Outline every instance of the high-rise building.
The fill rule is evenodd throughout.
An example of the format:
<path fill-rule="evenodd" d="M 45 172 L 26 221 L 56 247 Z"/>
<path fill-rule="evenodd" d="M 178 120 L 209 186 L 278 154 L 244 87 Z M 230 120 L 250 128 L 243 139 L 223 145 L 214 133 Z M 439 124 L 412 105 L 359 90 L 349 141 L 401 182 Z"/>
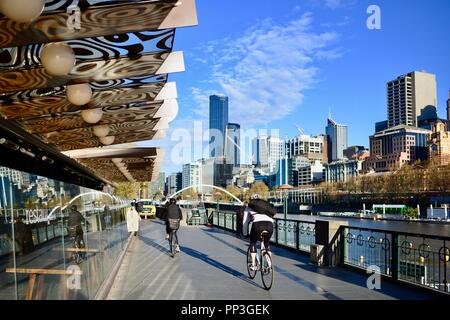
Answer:
<path fill-rule="evenodd" d="M 345 157 L 343 153 L 348 146 L 348 127 L 345 125 L 339 124 L 329 117 L 328 120 L 328 124 L 326 128 L 327 141 L 328 151 L 328 161 L 331 162 L 341 160 Z"/>
<path fill-rule="evenodd" d="M 195 186 L 201 184 L 200 165 L 199 163 L 189 163 L 183 165 L 182 174 L 182 188 L 186 188 L 190 186 Z"/>
<path fill-rule="evenodd" d="M 268 137 L 266 136 L 262 135 L 252 140 L 252 164 L 253 164 L 258 167 L 268 167 L 268 146 L 267 141 Z"/>
<path fill-rule="evenodd" d="M 285 145 L 286 149 L 286 153 L 288 157 L 298 157 L 296 156 L 304 157 L 312 161 L 316 160 L 320 160 L 323 162 L 327 162 L 324 157 L 324 153 L 326 153 L 325 141 L 326 139 L 324 135 L 313 136 L 307 135 L 302 134 L 295 137 L 286 141 Z"/>
<path fill-rule="evenodd" d="M 259 167 L 263 168 L 267 168 L 270 173 L 276 172 L 277 166 L 277 162 L 284 157 L 284 145 L 283 141 L 276 137 L 262 135 L 252 140 L 253 160 L 253 164 Z"/>
<path fill-rule="evenodd" d="M 224 147 L 226 126 L 228 123 L 228 97 L 221 95 L 213 95 L 209 97 L 210 102 L 209 109 L 209 118 L 210 140 L 209 144 L 210 148 L 210 156 L 213 157 L 224 156 Z"/>
<path fill-rule="evenodd" d="M 324 181 L 324 166 L 320 160 L 316 160 L 311 163 L 305 166 L 301 166 L 295 170 L 295 177 L 297 178 L 294 184 L 294 186 L 302 187 L 309 186 L 319 183 Z"/>
<path fill-rule="evenodd" d="M 437 101 L 436 78 L 434 74 L 419 71 L 415 71 L 397 78 L 387 83 L 387 102 L 388 128 L 399 125 L 418 126 L 418 117 L 420 117 L 422 110 L 428 107 L 437 107 Z"/>
<path fill-rule="evenodd" d="M 201 183 L 205 185 L 212 185 L 225 188 L 227 185 L 232 184 L 233 176 L 233 165 L 227 162 L 226 157 L 215 157 L 213 158 L 203 159 L 201 162 L 200 172 L 201 176 Z"/>
<path fill-rule="evenodd" d="M 426 160 L 428 157 L 428 142 L 431 131 L 426 129 L 403 125 L 399 125 L 374 134 L 370 138 L 370 157 L 363 163 L 364 171 L 373 170 L 377 172 L 382 172 L 396 170 L 405 164 L 412 163 L 417 160 Z"/>
<path fill-rule="evenodd" d="M 298 186 L 298 168 L 304 167 L 310 165 L 311 161 L 304 157 L 299 156 L 295 156 L 290 158 L 284 158 L 277 161 L 277 168 L 276 172 L 275 185 L 280 186 L 286 184 L 293 186 Z"/>
<path fill-rule="evenodd" d="M 240 166 L 240 125 L 233 123 L 228 123 L 226 127 L 225 154 L 226 159 L 227 163 L 231 164 L 236 168 Z"/>
<path fill-rule="evenodd" d="M 167 178 L 166 183 L 167 187 L 166 188 L 168 197 L 169 196 L 170 196 L 182 189 L 182 173 L 180 172 L 176 173 L 174 173 L 169 175 Z"/>

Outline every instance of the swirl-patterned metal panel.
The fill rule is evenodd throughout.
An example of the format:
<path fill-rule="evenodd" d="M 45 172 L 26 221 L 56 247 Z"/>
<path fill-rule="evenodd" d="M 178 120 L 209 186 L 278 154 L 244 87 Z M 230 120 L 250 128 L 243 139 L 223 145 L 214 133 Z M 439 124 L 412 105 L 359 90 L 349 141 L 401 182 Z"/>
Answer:
<path fill-rule="evenodd" d="M 79 30 L 72 30 L 67 26 L 67 22 L 72 14 L 65 11 L 50 12 L 42 15 L 30 24 L 19 23 L 5 18 L 0 19 L 0 48 L 17 47 L 33 44 L 61 41 L 111 35 L 124 33 L 135 32 L 142 30 L 157 30 L 169 13 L 175 1 L 168 0 L 164 1 L 142 1 L 130 3 L 120 3 L 105 5 L 95 5 L 82 8 L 80 15 L 81 22 Z"/>
<path fill-rule="evenodd" d="M 63 130 L 68 130 L 93 126 L 93 125 L 85 122 L 81 117 L 79 110 L 71 114 L 67 114 L 62 117 L 56 116 L 47 116 L 21 122 L 29 132 L 34 133 L 41 134 L 55 132 L 63 132 Z M 94 125 L 101 125 L 105 124 L 110 125 L 123 122 L 128 122 L 146 120 L 155 120 L 154 115 L 163 102 L 157 102 L 140 106 L 128 106 L 106 107 L 102 108 L 104 114 L 100 122 Z"/>
<path fill-rule="evenodd" d="M 124 56 L 135 57 L 144 53 L 155 52 L 168 51 L 172 50 L 175 31 L 172 29 L 169 30 L 155 31 L 146 31 L 113 35 L 100 37 L 72 40 L 66 42 L 73 50 L 77 61 L 84 61 L 97 60 L 101 59 L 106 60 L 113 58 L 117 59 Z M 25 68 L 37 67 L 41 66 L 40 57 L 44 44 L 34 44 L 21 47 L 4 48 L 0 49 L 0 71 L 4 71 Z"/>
<path fill-rule="evenodd" d="M 50 76 L 43 67 L 39 67 L 30 69 L 9 71 L 0 73 L 0 93 L 11 93 L 16 92 L 18 87 L 23 90 L 42 89 L 50 87 L 55 87 L 73 84 L 112 80 L 130 77 L 138 77 L 154 75 L 168 56 L 170 52 L 162 52 L 158 53 L 151 53 L 143 55 L 136 59 L 126 57 L 117 59 L 84 61 L 77 63 L 71 73 L 66 76 Z"/>
<path fill-rule="evenodd" d="M 65 113 L 72 113 L 86 107 L 91 108 L 101 108 L 109 106 L 117 106 L 135 103 L 150 102 L 154 100 L 164 85 L 166 83 L 161 82 L 157 83 L 147 84 L 137 88 L 121 88 L 109 90 L 94 91 L 91 100 L 87 105 L 82 107 L 72 104 L 68 101 L 64 92 L 57 94 L 59 95 L 38 97 L 22 101 L 18 100 L 14 101 L 7 105 L 0 105 L 0 112 L 6 119 L 18 119 L 25 120 L 46 115 L 50 115 L 57 114 L 62 117 Z"/>

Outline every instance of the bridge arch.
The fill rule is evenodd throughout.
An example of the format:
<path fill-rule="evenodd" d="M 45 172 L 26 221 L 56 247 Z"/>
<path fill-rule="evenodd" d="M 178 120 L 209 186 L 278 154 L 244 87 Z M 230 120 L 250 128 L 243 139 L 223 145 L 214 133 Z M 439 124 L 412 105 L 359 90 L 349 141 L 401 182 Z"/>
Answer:
<path fill-rule="evenodd" d="M 171 194 L 171 198 L 176 196 L 189 189 L 194 188 L 204 187 L 216 189 L 221 191 L 227 194 L 237 201 L 238 203 L 242 205 L 243 203 L 240 199 L 235 196 L 225 189 L 213 185 L 205 184 L 200 184 L 198 185 L 194 185 L 186 187 L 176 192 L 172 195 Z M 168 200 L 168 199 L 162 203 L 165 204 Z"/>

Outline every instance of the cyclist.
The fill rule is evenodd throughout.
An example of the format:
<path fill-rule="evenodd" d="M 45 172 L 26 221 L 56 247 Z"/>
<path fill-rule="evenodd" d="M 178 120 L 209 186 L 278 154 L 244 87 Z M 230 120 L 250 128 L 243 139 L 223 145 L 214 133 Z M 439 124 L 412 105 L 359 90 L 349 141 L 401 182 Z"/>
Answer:
<path fill-rule="evenodd" d="M 248 226 L 250 222 L 253 222 L 250 234 L 250 249 L 252 262 L 252 266 L 249 268 L 253 271 L 257 270 L 256 261 L 256 255 L 257 251 L 256 246 L 257 242 L 262 238 L 263 246 L 263 250 L 267 251 L 271 258 L 271 250 L 270 246 L 269 241 L 272 236 L 273 232 L 273 224 L 274 220 L 270 217 L 252 210 L 248 205 L 244 208 L 243 231 L 244 235 L 248 235 Z M 261 199 L 257 193 L 251 196 L 251 200 Z"/>
<path fill-rule="evenodd" d="M 177 204 L 176 205 L 176 200 L 175 198 L 171 198 L 170 197 L 168 206 L 166 208 L 166 214 L 165 218 L 166 228 L 166 240 L 168 240 L 170 235 L 171 230 L 170 225 L 169 219 L 173 219 L 178 220 L 178 224 L 180 223 L 179 222 L 182 218 L 182 214 L 181 210 Z M 176 253 L 180 251 L 178 240 L 178 238 L 176 230 L 175 230 L 174 234 L 176 242 L 176 249 L 175 247 Z"/>
<path fill-rule="evenodd" d="M 68 233 L 71 238 L 75 241 L 79 248 L 84 248 L 83 235 L 82 223 L 89 224 L 89 223 L 77 209 L 77 205 L 72 205 L 70 208 L 68 219 Z"/>

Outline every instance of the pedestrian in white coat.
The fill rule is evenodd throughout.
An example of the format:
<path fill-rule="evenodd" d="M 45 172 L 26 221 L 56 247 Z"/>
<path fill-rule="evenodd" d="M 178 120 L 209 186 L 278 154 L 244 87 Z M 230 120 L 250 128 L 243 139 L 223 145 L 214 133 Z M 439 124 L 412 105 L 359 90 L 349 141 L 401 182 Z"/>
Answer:
<path fill-rule="evenodd" d="M 127 222 L 127 226 L 128 232 L 134 232 L 134 236 L 136 236 L 138 231 L 139 231 L 139 223 L 141 220 L 141 218 L 134 205 L 132 205 L 132 207 L 128 210 L 126 218 Z"/>

